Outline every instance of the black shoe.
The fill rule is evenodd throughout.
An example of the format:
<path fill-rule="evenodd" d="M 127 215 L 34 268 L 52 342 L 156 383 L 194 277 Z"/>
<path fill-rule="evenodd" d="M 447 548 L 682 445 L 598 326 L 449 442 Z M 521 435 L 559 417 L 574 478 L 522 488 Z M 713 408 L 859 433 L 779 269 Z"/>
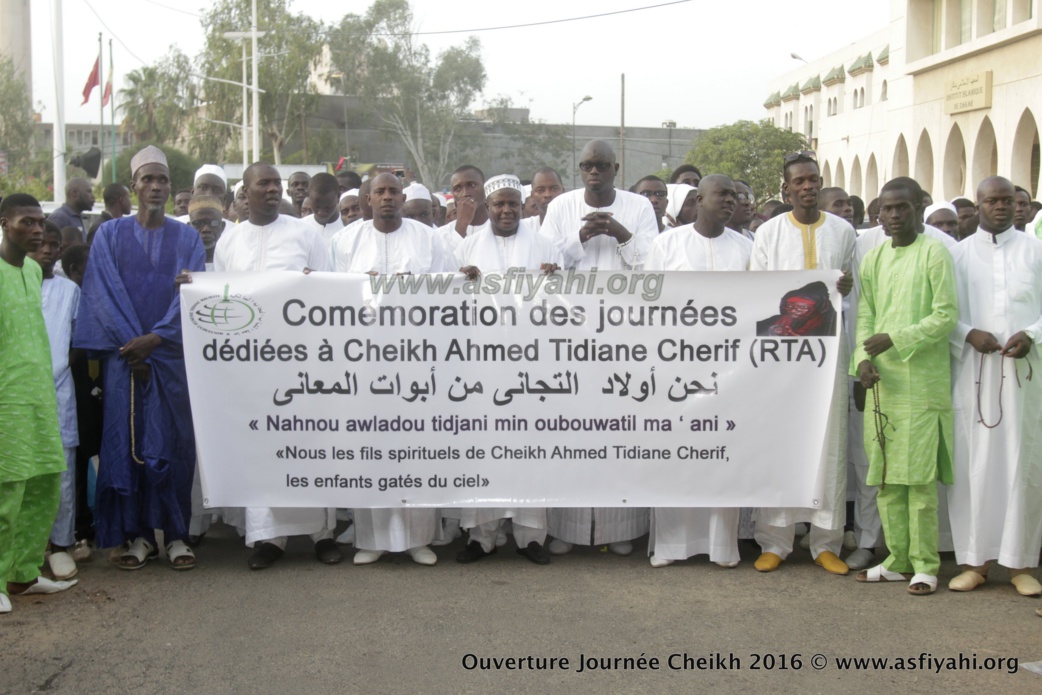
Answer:
<path fill-rule="evenodd" d="M 470 541 L 464 549 L 457 554 L 456 561 L 464 564 L 478 561 L 487 556 L 493 555 L 497 552 L 497 548 L 493 547 L 491 551 L 486 552 L 478 541 Z"/>
<path fill-rule="evenodd" d="M 264 542 L 257 546 L 248 561 L 248 565 L 251 570 L 259 570 L 268 568 L 281 558 L 284 552 L 280 547 L 268 542 Z"/>
<path fill-rule="evenodd" d="M 199 546 L 202 542 L 205 537 L 205 533 L 198 535 L 190 535 L 187 544 L 190 548 L 195 548 Z"/>
<path fill-rule="evenodd" d="M 550 555 L 547 549 L 542 545 L 532 540 L 525 548 L 517 548 L 517 554 L 538 565 L 546 565 L 551 563 Z"/>
<path fill-rule="evenodd" d="M 343 555 L 333 539 L 324 539 L 315 543 L 315 553 L 318 561 L 328 565 L 339 564 L 343 559 Z"/>

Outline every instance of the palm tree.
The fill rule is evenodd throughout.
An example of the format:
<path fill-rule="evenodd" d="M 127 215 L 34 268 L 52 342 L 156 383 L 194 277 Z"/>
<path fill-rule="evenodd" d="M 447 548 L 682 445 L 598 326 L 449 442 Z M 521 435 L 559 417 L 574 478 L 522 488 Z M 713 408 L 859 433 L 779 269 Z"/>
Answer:
<path fill-rule="evenodd" d="M 119 92 L 121 100 L 119 107 L 124 115 L 122 129 L 134 132 L 137 141 L 143 141 L 172 144 L 181 139 L 183 127 L 190 116 L 195 105 L 195 85 L 189 78 L 191 65 L 186 56 L 175 49 L 156 64 L 131 71 L 126 74 L 126 87 Z"/>

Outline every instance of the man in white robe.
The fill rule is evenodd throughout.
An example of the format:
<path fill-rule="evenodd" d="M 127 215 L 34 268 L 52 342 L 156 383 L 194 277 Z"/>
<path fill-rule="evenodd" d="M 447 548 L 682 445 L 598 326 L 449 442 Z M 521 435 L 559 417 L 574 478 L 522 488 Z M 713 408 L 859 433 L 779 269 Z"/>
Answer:
<path fill-rule="evenodd" d="M 615 188 L 614 181 L 618 168 L 613 150 L 605 141 L 593 140 L 584 147 L 579 165 L 584 188 L 559 195 L 549 206 L 541 233 L 552 238 L 562 254 L 565 268 L 615 270 L 640 269 L 658 229 L 652 205 L 642 196 Z"/>
<path fill-rule="evenodd" d="M 405 202 L 402 208 L 402 214 L 403 218 L 415 220 L 428 227 L 433 227 L 435 218 L 434 206 L 430 192 L 425 186 L 416 181 L 404 188 Z"/>
<path fill-rule="evenodd" d="M 666 230 L 653 240 L 644 269 L 648 271 L 746 271 L 748 267 L 753 245 L 750 240 L 726 226 L 736 208 L 736 186 L 727 176 L 709 175 L 701 180 L 696 194 L 697 218 L 694 223 Z M 739 564 L 738 537 L 739 508 L 690 508 L 654 508 L 651 513 L 651 532 L 649 544 L 650 562 L 653 567 L 663 567 L 699 554 L 708 554 L 711 561 L 723 567 L 732 568 Z"/>
<path fill-rule="evenodd" d="M 1014 226 L 1014 186 L 1002 177 L 990 177 L 980 184 L 976 193 L 980 219 L 978 232 L 959 243 L 952 253 L 959 301 L 959 321 L 951 336 L 955 376 L 953 382 L 955 421 L 954 483 L 947 492 L 956 559 L 964 571 L 949 582 L 950 590 L 969 591 L 984 583 L 992 560 L 1010 569 L 1011 581 L 1022 596 L 1042 595 L 1042 587 L 1033 574 L 1038 565 L 1042 533 L 1042 377 L 1031 377 L 1035 366 L 1042 367 L 1038 345 L 1042 342 L 1042 243 L 1032 235 L 1019 233 Z"/>
<path fill-rule="evenodd" d="M 584 188 L 561 194 L 549 204 L 541 233 L 553 241 L 561 255 L 564 269 L 632 270 L 642 267 L 652 241 L 659 233 L 652 204 L 644 196 L 614 188 L 614 180 L 619 168 L 613 150 L 605 141 L 593 140 L 584 147 L 579 165 Z M 632 552 L 632 540 L 645 534 L 649 527 L 649 513 L 647 508 L 560 508 L 550 510 L 549 533 L 554 538 L 549 547 L 551 554 L 566 554 L 576 544 L 607 545 L 614 554 L 627 555 Z"/>
<path fill-rule="evenodd" d="M 340 197 L 338 180 L 332 175 L 322 172 L 312 177 L 308 184 L 308 198 L 312 212 L 300 220 L 320 231 L 326 243 L 330 243 L 334 235 L 344 227 L 339 206 Z"/>
<path fill-rule="evenodd" d="M 222 167 L 214 164 L 203 164 L 195 173 L 190 198 L 201 196 L 212 196 L 224 201 L 227 193 L 227 177 Z M 184 215 L 176 216 L 177 220 L 186 224 L 190 224 L 190 213 L 186 212 Z"/>
<path fill-rule="evenodd" d="M 39 249 L 27 255 L 40 264 L 43 275 L 41 294 L 43 316 L 50 345 L 52 371 L 58 406 L 58 420 L 67 469 L 61 473 L 60 501 L 50 536 L 51 551 L 47 562 L 55 580 L 71 580 L 79 571 L 70 552 L 75 544 L 76 499 L 76 448 L 79 444 L 79 438 L 76 403 L 70 359 L 72 336 L 80 298 L 80 288 L 68 278 L 55 276 L 54 267 L 60 256 L 62 232 L 56 225 L 47 221 L 44 228 L 43 240 Z"/>
<path fill-rule="evenodd" d="M 534 201 L 540 226 L 545 219 L 549 205 L 552 201 L 564 192 L 564 185 L 560 175 L 556 170 L 550 167 L 540 167 L 533 175 L 531 181 L 531 197 Z"/>
<path fill-rule="evenodd" d="M 404 200 L 401 183 L 396 176 L 384 173 L 370 180 L 369 205 L 373 211 L 373 219 L 356 224 L 335 236 L 332 247 L 335 271 L 381 275 L 454 272 L 459 268 L 452 253 L 429 227 L 413 220 L 403 219 L 401 212 Z M 435 509 L 405 508 L 355 508 L 354 512 L 355 546 L 358 550 L 354 558 L 354 564 L 369 564 L 375 562 L 385 553 L 407 551 L 417 564 L 434 565 L 438 558 L 429 547 L 438 535 L 440 528 L 439 511 Z"/>
<path fill-rule="evenodd" d="M 842 296 L 849 294 L 854 284 L 850 271 L 855 250 L 856 236 L 854 229 L 842 218 L 817 210 L 817 200 L 821 182 L 817 161 L 810 153 L 802 152 L 785 157 L 783 193 L 794 207 L 791 212 L 772 218 L 757 229 L 750 265 L 751 270 L 759 271 L 821 269 L 833 269 L 845 271 L 836 287 Z M 810 522 L 810 550 L 817 564 L 833 574 L 845 574 L 850 570 L 838 556 L 841 549 L 845 522 L 849 345 L 845 336 L 841 335 L 835 380 L 820 466 L 825 480 L 824 498 L 817 509 L 785 508 L 762 508 L 757 510 L 755 537 L 763 552 L 754 565 L 758 571 L 768 572 L 777 569 L 792 550 L 796 523 Z"/>
<path fill-rule="evenodd" d="M 523 188 L 518 177 L 503 174 L 489 180 L 483 187 L 490 224 L 463 241 L 457 256 L 462 265 L 461 270 L 470 280 L 477 280 L 481 273 L 495 272 L 504 273 L 510 269 L 531 272 L 552 272 L 560 265 L 560 258 L 553 244 L 522 218 Z M 457 555 L 457 562 L 470 563 L 495 553 L 498 538 L 505 519 L 511 519 L 518 554 L 536 564 L 545 565 L 551 561 L 545 546 L 547 531 L 547 509 L 529 508 L 465 508 L 461 510 L 461 526 L 469 531 L 467 547 Z"/>
<path fill-rule="evenodd" d="M 214 269 L 218 272 L 254 272 L 266 270 L 308 271 L 328 271 L 332 269 L 328 244 L 317 227 L 295 218 L 279 214 L 282 197 L 282 183 L 277 169 L 259 161 L 246 169 L 243 180 L 248 200 L 248 219 L 222 234 L 214 253 Z M 250 507 L 245 509 L 245 525 L 246 545 L 255 549 L 248 562 L 250 569 L 256 570 L 268 568 L 283 555 L 288 536 L 307 535 L 315 542 L 316 557 L 323 563 L 336 564 L 342 560 L 342 555 L 333 538 L 335 523 L 334 510 L 325 508 L 270 508 Z"/>
<path fill-rule="evenodd" d="M 488 215 L 484 195 L 484 173 L 474 165 L 465 165 L 458 168 L 451 176 L 450 183 L 456 217 L 450 222 L 437 229 L 437 233 L 445 245 L 454 253 L 458 250 L 464 239 L 475 233 L 487 225 Z"/>

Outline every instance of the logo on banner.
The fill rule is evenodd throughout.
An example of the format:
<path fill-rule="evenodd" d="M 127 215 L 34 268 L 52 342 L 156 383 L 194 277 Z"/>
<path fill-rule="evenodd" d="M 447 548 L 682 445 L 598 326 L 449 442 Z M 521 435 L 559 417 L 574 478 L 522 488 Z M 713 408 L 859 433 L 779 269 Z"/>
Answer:
<path fill-rule="evenodd" d="M 219 335 L 237 335 L 250 332 L 258 327 L 263 319 L 263 310 L 259 304 L 250 297 L 230 293 L 230 285 L 225 284 L 223 295 L 212 295 L 198 301 L 191 307 L 190 318 L 194 326 L 206 332 Z"/>
<path fill-rule="evenodd" d="M 831 303 L 828 287 L 823 282 L 817 281 L 787 292 L 781 299 L 778 314 L 757 322 L 757 336 L 835 336 L 837 316 Z"/>

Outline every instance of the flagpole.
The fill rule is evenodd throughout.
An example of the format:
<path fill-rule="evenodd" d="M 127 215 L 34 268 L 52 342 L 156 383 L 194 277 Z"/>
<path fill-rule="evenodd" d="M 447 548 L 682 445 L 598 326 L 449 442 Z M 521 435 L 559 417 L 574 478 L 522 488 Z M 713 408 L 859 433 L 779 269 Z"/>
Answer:
<path fill-rule="evenodd" d="M 98 35 L 99 49 L 98 57 L 99 73 L 99 87 L 102 94 L 99 104 L 99 110 L 100 114 L 99 121 L 99 149 L 101 153 L 100 163 L 99 180 L 104 182 L 104 155 L 105 151 L 104 142 L 104 87 L 105 83 L 103 69 L 103 41 L 102 34 L 100 31 Z"/>
<path fill-rule="evenodd" d="M 64 72 L 63 55 L 62 4 L 61 0 L 52 0 L 52 46 L 55 77 L 54 82 L 56 96 L 55 111 L 52 136 L 53 178 L 53 192 L 54 200 L 59 200 L 59 196 L 63 196 L 66 183 L 65 141 L 66 137 L 64 113 L 64 105 L 63 80 Z"/>
<path fill-rule="evenodd" d="M 110 68 L 109 79 L 113 86 L 110 96 L 110 117 L 111 137 L 111 183 L 116 183 L 116 177 L 115 165 L 116 159 L 116 140 L 115 117 L 115 108 L 113 54 L 113 41 L 110 37 L 109 43 L 110 55 Z"/>

